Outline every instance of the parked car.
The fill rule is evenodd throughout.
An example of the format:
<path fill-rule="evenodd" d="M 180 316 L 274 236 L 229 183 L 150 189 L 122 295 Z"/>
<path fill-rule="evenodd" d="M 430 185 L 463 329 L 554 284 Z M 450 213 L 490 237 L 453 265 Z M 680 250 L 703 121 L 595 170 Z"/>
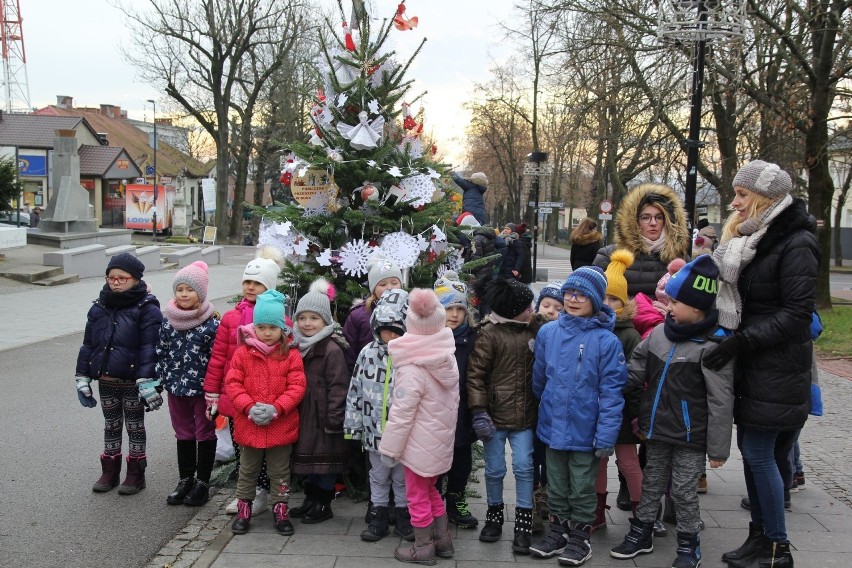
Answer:
<path fill-rule="evenodd" d="M 18 221 L 18 212 L 14 211 L 7 211 L 3 212 L 0 212 L 0 223 L 11 225 L 17 225 Z M 20 225 L 26 227 L 30 227 L 30 215 L 24 212 L 20 212 Z"/>

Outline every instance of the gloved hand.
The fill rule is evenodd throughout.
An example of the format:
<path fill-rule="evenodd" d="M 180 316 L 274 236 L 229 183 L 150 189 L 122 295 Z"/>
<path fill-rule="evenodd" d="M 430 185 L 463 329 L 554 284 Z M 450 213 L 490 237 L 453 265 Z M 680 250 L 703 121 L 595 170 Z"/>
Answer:
<path fill-rule="evenodd" d="M 717 347 L 704 356 L 703 361 L 704 366 L 711 370 L 718 371 L 733 358 L 737 354 L 741 347 L 742 340 L 740 335 L 735 334 L 724 339 Z"/>
<path fill-rule="evenodd" d="M 97 406 L 97 402 L 93 395 L 90 385 L 92 378 L 84 377 L 76 376 L 76 387 L 79 401 L 84 407 L 93 408 Z"/>
<path fill-rule="evenodd" d="M 208 420 L 214 420 L 218 414 L 218 402 L 221 394 L 215 393 L 209 393 L 205 392 L 206 412 L 206 416 Z"/>
<path fill-rule="evenodd" d="M 645 440 L 646 438 L 640 427 L 638 418 L 633 418 L 631 421 L 631 425 L 632 431 L 635 436 L 641 440 Z"/>
<path fill-rule="evenodd" d="M 249 412 L 249 418 L 256 424 L 260 426 L 264 426 L 270 423 L 274 419 L 278 417 L 277 411 L 276 411 L 274 406 L 269 404 L 256 402 Z"/>
<path fill-rule="evenodd" d="M 595 448 L 595 456 L 599 458 L 608 457 L 612 456 L 614 453 L 614 447 L 608 447 L 604 448 Z"/>
<path fill-rule="evenodd" d="M 484 442 L 488 441 L 492 438 L 496 431 L 496 428 L 490 416 L 487 412 L 479 412 L 473 415 L 472 424 L 478 439 Z"/>
<path fill-rule="evenodd" d="M 138 379 L 136 382 L 139 392 L 139 399 L 145 407 L 146 412 L 156 410 L 162 406 L 163 400 L 161 393 L 163 389 L 160 380 L 150 379 Z"/>
<path fill-rule="evenodd" d="M 382 464 L 389 468 L 392 468 L 399 464 L 400 462 L 393 458 L 387 455 L 381 454 L 380 457 Z"/>

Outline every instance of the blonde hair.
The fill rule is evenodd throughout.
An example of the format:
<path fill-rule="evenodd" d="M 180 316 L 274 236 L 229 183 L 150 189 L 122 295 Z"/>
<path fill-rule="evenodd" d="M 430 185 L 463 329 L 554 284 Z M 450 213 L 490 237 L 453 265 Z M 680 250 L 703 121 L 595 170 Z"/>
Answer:
<path fill-rule="evenodd" d="M 571 233 L 570 238 L 575 239 L 585 234 L 593 231 L 597 229 L 597 222 L 589 217 L 585 217 Z"/>
<path fill-rule="evenodd" d="M 772 204 L 775 200 L 742 187 L 740 188 L 748 192 L 750 199 L 750 203 L 746 211 L 747 215 L 746 219 L 756 218 Z M 742 235 L 739 231 L 739 226 L 745 221 L 737 211 L 734 211 L 727 220 L 723 229 L 722 242 L 723 242 Z"/>

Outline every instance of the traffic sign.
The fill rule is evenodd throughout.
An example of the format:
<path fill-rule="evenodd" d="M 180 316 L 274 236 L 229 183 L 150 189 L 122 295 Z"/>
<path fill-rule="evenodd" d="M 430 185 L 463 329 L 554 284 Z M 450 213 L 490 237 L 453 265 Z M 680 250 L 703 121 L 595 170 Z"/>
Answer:
<path fill-rule="evenodd" d="M 538 212 L 539 210 L 539 214 L 547 214 L 552 213 L 552 208 L 550 207 L 539 207 Z"/>
<path fill-rule="evenodd" d="M 607 199 L 605 199 L 600 202 L 600 209 L 601 213 L 606 214 L 607 214 L 611 213 L 613 209 L 613 205 L 611 201 Z"/>
<path fill-rule="evenodd" d="M 150 165 L 146 167 L 146 175 L 154 175 L 155 173 L 155 168 L 151 165 Z"/>
<path fill-rule="evenodd" d="M 607 221 L 612 219 L 613 218 L 612 214 L 604 213 L 602 213 L 598 216 L 600 220 L 605 220 Z"/>
<path fill-rule="evenodd" d="M 159 181 L 160 184 L 169 184 L 173 182 L 173 180 L 171 176 L 160 176 Z"/>
<path fill-rule="evenodd" d="M 559 209 L 564 208 L 564 202 L 556 202 L 538 201 L 538 208 L 555 208 Z M 529 207 L 536 207 L 535 201 L 529 201 L 528 204 Z"/>

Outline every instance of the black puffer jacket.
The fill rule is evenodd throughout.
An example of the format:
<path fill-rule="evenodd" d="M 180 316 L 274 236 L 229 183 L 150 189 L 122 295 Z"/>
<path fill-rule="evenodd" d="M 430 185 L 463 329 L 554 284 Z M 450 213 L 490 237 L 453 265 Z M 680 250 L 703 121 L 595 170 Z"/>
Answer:
<path fill-rule="evenodd" d="M 111 305 L 110 298 L 116 298 L 105 289 L 89 310 L 83 344 L 79 352 L 76 368 L 76 375 L 95 379 L 104 376 L 131 382 L 141 378 L 156 379 L 157 346 L 160 328 L 163 318 L 157 298 L 146 291 L 147 284 L 141 281 L 133 289 L 118 295 L 136 298 L 131 305 Z"/>
<path fill-rule="evenodd" d="M 812 354 L 810 326 L 815 305 L 815 293 L 820 253 L 815 236 L 815 219 L 808 214 L 804 201 L 796 198 L 793 203 L 773 220 L 757 247 L 755 257 L 741 272 L 738 286 L 743 305 L 742 319 L 737 334 L 742 336 L 747 346 L 737 358 L 735 370 L 735 423 L 756 429 L 773 430 L 789 430 L 802 428 L 809 413 Z"/>

